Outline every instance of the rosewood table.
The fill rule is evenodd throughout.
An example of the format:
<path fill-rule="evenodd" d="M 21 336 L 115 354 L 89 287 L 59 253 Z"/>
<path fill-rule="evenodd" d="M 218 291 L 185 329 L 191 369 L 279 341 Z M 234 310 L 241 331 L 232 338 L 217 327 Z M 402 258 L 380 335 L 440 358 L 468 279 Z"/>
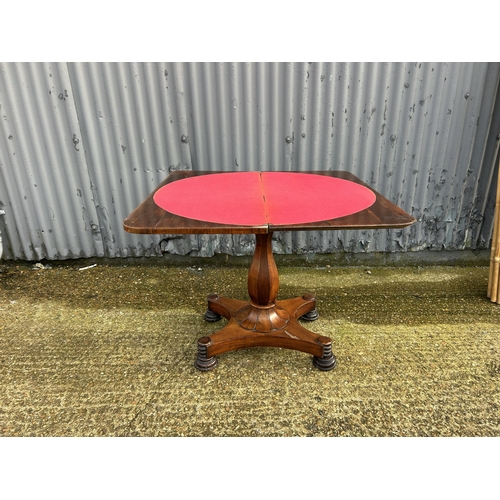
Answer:
<path fill-rule="evenodd" d="M 400 228 L 414 223 L 415 219 L 349 172 L 340 171 L 288 172 L 223 172 L 179 171 L 170 174 L 124 221 L 124 229 L 130 233 L 151 234 L 256 234 L 256 247 L 248 275 L 248 292 L 250 300 L 236 300 L 216 294 L 208 294 L 208 307 L 204 317 L 208 321 L 216 321 L 224 317 L 229 321 L 222 329 L 211 335 L 198 339 L 198 350 L 195 367 L 206 372 L 217 365 L 217 355 L 238 349 L 261 346 L 292 349 L 312 354 L 314 366 L 323 371 L 334 369 L 336 362 L 330 338 L 312 333 L 299 323 L 299 319 L 311 321 L 317 318 L 316 297 L 308 293 L 296 298 L 278 300 L 279 279 L 271 244 L 273 231 L 321 230 L 375 228 Z"/>

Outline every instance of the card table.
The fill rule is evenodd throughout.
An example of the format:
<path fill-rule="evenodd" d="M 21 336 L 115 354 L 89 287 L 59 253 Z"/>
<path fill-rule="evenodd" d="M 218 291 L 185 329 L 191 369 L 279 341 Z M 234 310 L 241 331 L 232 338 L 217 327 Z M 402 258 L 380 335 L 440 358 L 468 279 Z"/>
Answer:
<path fill-rule="evenodd" d="M 248 292 L 250 300 L 231 299 L 214 293 L 208 295 L 208 306 L 204 316 L 206 321 L 217 321 L 224 317 L 229 321 L 222 329 L 211 335 L 199 338 L 195 367 L 202 371 L 212 370 L 217 364 L 217 355 L 239 349 L 253 347 L 279 347 L 313 354 L 313 365 L 324 372 L 336 367 L 336 359 L 332 351 L 332 342 L 329 337 L 317 335 L 305 328 L 299 321 L 312 321 L 318 318 L 315 295 L 307 293 L 295 298 L 278 300 L 279 278 L 272 250 L 272 236 L 275 231 L 401 228 L 414 223 L 415 219 L 349 172 L 343 171 L 277 172 L 231 172 L 177 171 L 170 174 L 124 221 L 124 229 L 130 233 L 143 234 L 255 234 L 256 246 L 248 274 Z"/>

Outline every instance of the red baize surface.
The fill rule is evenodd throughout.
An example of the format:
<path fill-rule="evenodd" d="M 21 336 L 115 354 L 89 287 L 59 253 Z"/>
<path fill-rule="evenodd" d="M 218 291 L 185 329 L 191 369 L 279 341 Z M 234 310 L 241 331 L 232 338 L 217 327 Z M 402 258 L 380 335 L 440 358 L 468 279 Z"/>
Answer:
<path fill-rule="evenodd" d="M 229 172 L 191 177 L 172 182 L 159 189 L 154 196 L 155 203 L 168 212 L 191 219 L 215 223 L 245 226 L 288 225 L 314 222 L 338 218 L 358 212 L 367 208 L 375 202 L 376 196 L 370 189 L 353 182 L 338 178 L 320 175 L 290 172 Z"/>

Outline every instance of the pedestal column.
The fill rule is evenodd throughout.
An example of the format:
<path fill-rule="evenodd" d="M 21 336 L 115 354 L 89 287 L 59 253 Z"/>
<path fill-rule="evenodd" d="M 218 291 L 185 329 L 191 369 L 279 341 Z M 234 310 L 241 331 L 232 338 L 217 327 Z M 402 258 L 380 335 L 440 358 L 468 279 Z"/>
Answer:
<path fill-rule="evenodd" d="M 289 320 L 289 315 L 282 307 L 275 305 L 279 289 L 279 277 L 272 250 L 272 233 L 256 234 L 256 247 L 248 275 L 248 291 L 250 298 L 250 303 L 239 310 L 236 315 L 236 320 L 244 329 L 260 332 L 270 332 L 281 329 L 286 326 Z"/>
<path fill-rule="evenodd" d="M 331 339 L 309 331 L 299 324 L 298 319 L 315 312 L 316 298 L 311 294 L 305 294 L 299 297 L 283 300 L 277 300 L 279 289 L 279 277 L 272 250 L 272 233 L 256 234 L 256 246 L 248 274 L 248 290 L 250 301 L 232 299 L 216 294 L 208 295 L 208 310 L 204 318 L 211 322 L 224 317 L 229 320 L 225 327 L 212 335 L 203 337 L 198 340 L 198 354 L 195 364 L 196 368 L 203 371 L 212 370 L 217 364 L 217 355 L 226 352 L 249 347 L 278 347 L 288 349 L 293 349 L 312 354 L 314 364 L 319 370 L 328 371 L 335 367 L 336 361 L 331 351 Z"/>

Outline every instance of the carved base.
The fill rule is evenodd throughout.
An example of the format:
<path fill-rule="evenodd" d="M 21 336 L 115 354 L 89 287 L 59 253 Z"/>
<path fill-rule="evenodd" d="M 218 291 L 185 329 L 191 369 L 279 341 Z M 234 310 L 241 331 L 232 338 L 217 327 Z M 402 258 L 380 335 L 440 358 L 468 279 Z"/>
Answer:
<path fill-rule="evenodd" d="M 270 307 L 259 307 L 250 302 L 249 304 L 241 308 L 237 313 L 235 317 L 241 327 L 247 330 L 256 331 L 264 333 L 279 330 L 285 327 L 289 321 L 290 317 L 286 310 L 280 306 L 274 305 Z"/>
<path fill-rule="evenodd" d="M 256 245 L 248 276 L 248 293 L 251 301 L 243 301 L 231 299 L 215 294 L 208 295 L 208 309 L 204 316 L 207 321 L 216 321 L 223 316 L 229 321 L 222 329 L 208 337 L 202 337 L 198 342 L 198 354 L 195 364 L 196 368 L 205 371 L 213 369 L 216 365 L 216 355 L 235 350 L 252 347 L 279 347 L 313 354 L 315 366 L 324 371 L 332 369 L 336 362 L 331 350 L 331 339 L 313 333 L 301 326 L 298 321 L 301 317 L 307 321 L 317 320 L 316 297 L 310 294 L 287 300 L 276 300 L 279 289 L 279 277 L 272 251 L 272 232 L 256 234 Z"/>
<path fill-rule="evenodd" d="M 335 368 L 336 361 L 331 351 L 331 338 L 320 336 L 304 328 L 297 320 L 303 316 L 315 310 L 316 298 L 312 295 L 308 294 L 288 300 L 277 300 L 274 305 L 265 307 L 256 305 L 251 301 L 244 301 L 227 298 L 213 293 L 208 298 L 208 309 L 212 314 L 224 317 L 230 321 L 220 330 L 209 336 L 200 338 L 198 342 L 198 354 L 195 364 L 196 368 L 203 371 L 213 370 L 217 363 L 216 356 L 223 353 L 240 349 L 254 347 L 278 347 L 296 350 L 314 355 L 314 365 L 323 372 Z"/>

